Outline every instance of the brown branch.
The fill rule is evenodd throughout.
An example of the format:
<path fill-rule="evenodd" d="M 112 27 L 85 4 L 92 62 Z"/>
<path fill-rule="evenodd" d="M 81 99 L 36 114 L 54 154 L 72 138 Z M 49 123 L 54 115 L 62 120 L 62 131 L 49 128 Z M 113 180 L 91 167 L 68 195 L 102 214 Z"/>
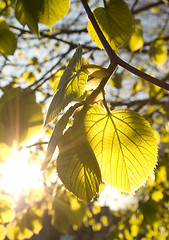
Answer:
<path fill-rule="evenodd" d="M 167 82 L 162 82 L 158 79 L 151 76 L 143 72 L 142 72 L 129 64 L 117 56 L 115 52 L 111 47 L 107 41 L 96 21 L 96 20 L 89 6 L 88 5 L 86 0 L 81 0 L 81 2 L 92 24 L 95 30 L 109 57 L 110 61 L 112 61 L 118 64 L 122 67 L 126 69 L 132 73 L 158 86 L 163 88 L 164 89 L 169 90 L 169 84 L 165 83 Z"/>
<path fill-rule="evenodd" d="M 148 4 L 142 7 L 135 10 L 132 10 L 132 14 L 136 14 L 142 12 L 151 8 L 159 5 L 163 4 L 165 3 L 161 0 L 155 3 Z"/>

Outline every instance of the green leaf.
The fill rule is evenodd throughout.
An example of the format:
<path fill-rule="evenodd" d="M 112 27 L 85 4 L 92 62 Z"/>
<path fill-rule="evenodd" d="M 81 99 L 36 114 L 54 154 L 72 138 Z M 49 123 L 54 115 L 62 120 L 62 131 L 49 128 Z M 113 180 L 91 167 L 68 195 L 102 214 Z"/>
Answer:
<path fill-rule="evenodd" d="M 15 15 L 17 19 L 23 26 L 28 25 L 29 29 L 38 36 L 38 23 L 42 23 L 50 27 L 50 29 L 54 23 L 55 25 L 55 23 L 66 15 L 69 9 L 69 0 L 61 0 L 63 1 L 57 0 L 35 0 L 37 1 L 32 0 L 26 1 L 28 0 L 18 0 L 16 6 L 15 11 Z"/>
<path fill-rule="evenodd" d="M 131 193 L 133 194 L 140 186 L 144 184 L 148 176 L 152 173 L 157 161 L 157 150 L 156 141 L 152 130 L 148 122 L 138 114 L 133 111 L 127 109 L 123 110 L 115 110 L 110 113 L 105 112 L 105 110 L 97 105 L 93 105 L 88 109 L 84 115 L 84 123 L 88 141 L 94 152 L 100 167 L 102 176 L 102 180 L 110 184 L 114 187 L 125 192 Z"/>
<path fill-rule="evenodd" d="M 41 108 L 40 104 L 36 103 L 35 94 L 34 92 L 29 92 L 31 90 L 25 91 L 20 88 L 12 88 L 7 86 L 4 94 L 0 100 L 0 126 L 1 130 L 0 137 L 0 142 L 5 143 L 11 148 L 15 140 L 18 143 L 22 143 L 26 141 L 37 134 L 42 126 L 43 121 L 43 117 Z"/>
<path fill-rule="evenodd" d="M 144 43 L 143 38 L 142 26 L 141 26 L 140 22 L 138 22 L 135 24 L 135 28 L 130 38 L 129 42 L 129 46 L 130 50 L 134 52 L 135 51 L 139 50 L 142 46 L 143 48 Z"/>
<path fill-rule="evenodd" d="M 56 118 L 60 111 L 66 107 L 71 101 L 76 100 L 84 93 L 87 80 L 88 76 L 85 72 L 78 70 L 81 66 L 82 54 L 82 48 L 79 46 L 76 51 L 65 70 L 62 76 L 58 85 L 57 90 L 53 98 L 48 110 L 45 122 L 45 126 L 46 125 Z"/>
<path fill-rule="evenodd" d="M 57 169 L 58 175 L 68 190 L 74 193 L 77 197 L 86 202 L 88 202 L 95 196 L 98 191 L 101 180 L 100 170 L 94 154 L 85 136 L 85 129 L 81 125 L 81 119 L 77 114 L 76 119 L 77 119 L 72 127 L 68 129 L 62 138 L 59 144 L 59 155 L 57 161 Z"/>
<path fill-rule="evenodd" d="M 17 215 L 16 220 L 12 222 L 7 225 L 7 236 L 10 240 L 14 240 L 18 239 L 22 240 L 31 238 L 34 233 L 37 234 L 38 234 L 40 230 L 41 230 L 43 225 L 42 226 L 43 210 L 41 209 L 39 209 L 35 206 L 28 208 L 27 211 L 19 212 Z"/>
<path fill-rule="evenodd" d="M 43 8 L 40 9 L 39 14 L 39 22 L 47 25 L 51 28 L 53 24 L 54 24 L 59 20 L 65 16 L 68 12 L 69 11 L 69 7 L 70 1 L 68 0 L 61 0 L 63 1 L 57 0 L 43 0 L 44 4 Z M 42 0 L 41 1 L 42 3 Z"/>
<path fill-rule="evenodd" d="M 168 52 L 166 46 L 165 47 L 165 42 L 162 40 L 158 40 L 153 44 L 151 45 L 149 53 L 150 59 L 154 64 L 159 65 L 163 65 L 167 60 L 167 56 Z"/>
<path fill-rule="evenodd" d="M 71 115 L 72 115 L 75 110 L 79 105 L 79 103 L 73 106 L 62 116 L 56 124 L 51 137 L 49 142 L 45 159 L 42 165 L 41 170 L 44 170 L 46 168 L 50 161 L 52 157 L 56 147 L 57 146 L 60 139 L 67 124 Z"/>
<path fill-rule="evenodd" d="M 122 81 L 123 79 L 122 74 L 115 73 L 109 81 L 109 83 L 111 86 L 116 88 L 119 89 L 122 87 Z"/>
<path fill-rule="evenodd" d="M 126 3 L 122 0 L 110 0 L 108 4 L 107 4 L 105 8 L 101 7 L 95 9 L 93 13 L 99 26 L 103 33 L 105 37 L 113 49 L 115 50 L 123 45 L 126 41 L 131 33 L 133 20 L 132 15 Z M 99 48 L 103 49 L 103 48 L 102 44 L 97 35 L 90 21 L 87 28 L 89 33 L 91 37 Z"/>
<path fill-rule="evenodd" d="M 28 1 L 24 0 L 18 0 L 16 4 L 15 11 L 15 16 L 18 21 L 24 26 L 27 25 L 32 32 L 37 35 L 38 35 L 38 13 L 37 15 L 38 10 L 40 7 L 40 1 L 37 0 L 36 2 L 32 0 Z M 34 6 L 33 8 L 31 7 Z"/>
<path fill-rule="evenodd" d="M 4 55 L 13 55 L 16 49 L 17 45 L 17 41 L 15 35 L 9 30 L 8 25 L 7 25 L 5 20 L 2 18 L 0 18 L 0 53 L 2 53 Z"/>
<path fill-rule="evenodd" d="M 57 229 L 62 232 L 67 233 L 69 229 L 70 224 L 73 225 L 79 226 L 81 223 L 85 214 L 86 207 L 84 203 L 81 201 L 80 201 L 75 197 L 70 194 L 69 195 L 68 194 L 69 198 L 65 196 L 67 194 L 63 194 L 60 196 L 56 196 L 53 203 L 53 204 L 52 225 Z"/>

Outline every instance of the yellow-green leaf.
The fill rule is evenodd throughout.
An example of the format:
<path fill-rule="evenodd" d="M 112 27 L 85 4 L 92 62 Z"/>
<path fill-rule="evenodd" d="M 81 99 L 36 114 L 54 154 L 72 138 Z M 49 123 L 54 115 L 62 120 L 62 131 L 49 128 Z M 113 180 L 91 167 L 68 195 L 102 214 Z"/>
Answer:
<path fill-rule="evenodd" d="M 162 40 L 158 40 L 153 44 L 151 45 L 149 53 L 150 59 L 153 63 L 157 65 L 161 65 L 165 63 L 167 60 L 167 56 L 168 52 L 166 46 L 165 47 L 165 42 Z"/>
<path fill-rule="evenodd" d="M 66 126 L 68 122 L 70 117 L 79 105 L 77 104 L 76 104 L 70 108 L 59 120 L 56 124 L 51 137 L 48 145 L 47 152 L 45 158 L 45 159 L 42 165 L 41 170 L 44 170 L 46 168 L 50 161 L 52 157 L 56 147 L 57 146 L 60 139 Z"/>
<path fill-rule="evenodd" d="M 16 49 L 17 45 L 17 41 L 15 35 L 9 30 L 8 25 L 7 25 L 5 20 L 2 18 L 0 18 L 0 53 L 2 53 L 4 55 L 13 55 Z"/>
<path fill-rule="evenodd" d="M 22 240 L 31 238 L 34 233 L 37 234 L 38 234 L 40 230 L 41 230 L 43 225 L 42 226 L 43 211 L 42 209 L 38 209 L 37 206 L 35 206 L 28 208 L 27 211 L 19 212 L 17 215 L 16 220 L 12 222 L 7 225 L 7 237 L 11 240 L 17 240 L 15 239 Z"/>
<path fill-rule="evenodd" d="M 66 194 L 64 194 L 60 196 L 56 196 L 53 203 L 52 221 L 52 225 L 60 231 L 67 233 L 69 229 L 70 224 L 73 225 L 79 226 L 81 223 L 85 214 L 85 210 L 86 208 L 85 204 L 81 201 L 80 201 L 75 197 L 70 194 L 68 195 L 69 197 L 70 198 L 66 197 Z"/>
<path fill-rule="evenodd" d="M 133 20 L 132 15 L 126 3 L 122 0 L 110 0 L 108 4 L 107 4 L 105 8 L 101 7 L 95 9 L 93 13 L 99 26 L 107 40 L 111 46 L 115 50 L 123 45 L 129 37 L 132 30 L 132 26 Z M 103 49 L 102 43 L 100 41 L 90 21 L 87 28 L 89 33 L 91 37 L 99 48 Z"/>
<path fill-rule="evenodd" d="M 18 0 L 16 6 L 15 11 L 15 15 L 17 19 L 23 26 L 28 25 L 29 29 L 38 36 L 38 23 L 42 23 L 50 27 L 51 28 L 54 23 L 55 23 L 66 15 L 69 9 L 69 0 L 61 0 L 63 1 L 57 0 L 35 0 L 37 1 L 32 0 L 26 1 L 28 0 Z"/>
<path fill-rule="evenodd" d="M 43 0 L 44 3 L 43 8 L 40 9 L 39 14 L 39 22 L 49 26 L 51 28 L 53 24 L 54 24 L 59 20 L 65 16 L 69 10 L 69 6 L 70 2 L 69 0 L 61 0 L 63 1 L 57 0 Z"/>
<path fill-rule="evenodd" d="M 82 61 L 82 50 L 81 46 L 79 46 L 73 56 L 65 70 L 62 76 L 58 85 L 57 90 L 53 98 L 48 110 L 45 122 L 45 126 L 46 125 L 56 118 L 60 111 L 66 107 L 71 101 L 76 100 L 85 92 L 85 88 L 88 76 L 84 71 L 80 71 L 79 68 L 81 67 Z"/>
<path fill-rule="evenodd" d="M 144 43 L 143 38 L 142 26 L 141 26 L 140 22 L 139 22 L 135 24 L 135 28 L 129 40 L 129 46 L 130 50 L 134 52 L 135 51 L 136 51 L 142 47 L 143 47 Z"/>
<path fill-rule="evenodd" d="M 110 113 L 108 113 L 102 108 L 97 105 L 92 105 L 84 114 L 84 123 L 88 141 L 94 152 L 100 167 L 102 178 L 102 180 L 110 184 L 114 187 L 125 192 L 131 193 L 133 194 L 139 187 L 145 183 L 147 176 L 151 174 L 157 162 L 157 149 L 156 142 L 153 131 L 146 120 L 138 114 L 133 111 L 127 109 L 123 110 L 115 110 Z"/>
<path fill-rule="evenodd" d="M 73 127 L 68 129 L 62 138 L 59 144 L 59 155 L 57 161 L 57 169 L 58 175 L 68 190 L 72 192 L 79 198 L 85 201 L 85 202 L 89 202 L 96 194 L 99 190 L 99 187 L 101 179 L 100 170 L 94 154 L 91 148 L 86 139 L 85 134 L 84 127 L 81 127 L 81 119 L 77 117 L 78 121 L 73 125 Z"/>
<path fill-rule="evenodd" d="M 5 143 L 11 147 L 14 141 L 18 143 L 22 143 L 37 134 L 42 126 L 43 121 L 43 117 L 40 104 L 36 103 L 35 93 L 27 91 L 25 91 L 20 88 L 12 88 L 7 86 L 4 94 L 0 100 L 0 131 L 1 129 L 0 138 L 0 142 Z"/>

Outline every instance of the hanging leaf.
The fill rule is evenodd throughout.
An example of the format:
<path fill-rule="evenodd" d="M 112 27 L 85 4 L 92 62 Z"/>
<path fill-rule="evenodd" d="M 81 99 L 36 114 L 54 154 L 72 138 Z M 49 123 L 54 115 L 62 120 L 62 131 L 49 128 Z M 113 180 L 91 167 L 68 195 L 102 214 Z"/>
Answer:
<path fill-rule="evenodd" d="M 76 51 L 65 70 L 62 76 L 58 85 L 57 90 L 53 98 L 48 110 L 45 122 L 45 126 L 46 125 L 56 118 L 60 111 L 66 107 L 71 101 L 76 100 L 85 92 L 85 88 L 88 76 L 85 72 L 81 71 L 78 71 L 81 66 L 82 56 L 82 48 L 79 46 Z"/>
<path fill-rule="evenodd" d="M 12 88 L 7 86 L 4 94 L 0 100 L 0 126 L 1 130 L 0 137 L 0 143 L 5 143 L 12 148 L 14 141 L 21 143 L 25 142 L 37 134 L 42 126 L 43 121 L 43 117 L 40 105 L 36 101 L 35 97 L 35 93 L 31 92 L 27 92 L 19 88 Z"/>
<path fill-rule="evenodd" d="M 66 15 L 69 9 L 69 0 L 61 0 L 63 1 L 57 0 L 35 0 L 37 1 L 32 0 L 26 1 L 28 0 L 18 0 L 16 6 L 15 11 L 15 15 L 17 19 L 23 26 L 28 25 L 29 28 L 34 34 L 38 35 L 38 23 L 42 23 L 46 25 L 51 29 L 52 25 L 62 18 Z"/>
<path fill-rule="evenodd" d="M 12 222 L 7 225 L 7 236 L 10 240 L 14 240 L 18 239 L 22 240 L 31 238 L 33 235 L 34 234 L 38 234 L 40 230 L 41 230 L 43 225 L 42 226 L 43 210 L 41 209 L 39 209 L 35 206 L 28 208 L 27 211 L 19 212 L 17 215 L 16 220 Z"/>
<path fill-rule="evenodd" d="M 133 21 L 132 15 L 126 3 L 122 0 L 110 0 L 108 4 L 107 4 L 105 8 L 101 7 L 95 9 L 93 13 L 96 20 L 100 28 L 111 47 L 115 50 L 123 45 L 129 37 L 132 29 L 132 25 Z M 103 49 L 103 48 L 102 44 L 97 35 L 90 21 L 87 28 L 89 33 L 91 37 L 99 48 Z"/>
<path fill-rule="evenodd" d="M 85 214 L 86 207 L 84 203 L 81 201 L 80 201 L 70 193 L 67 198 L 65 192 L 64 194 L 60 196 L 56 196 L 53 203 L 53 204 L 52 225 L 61 232 L 68 233 L 69 228 L 70 224 L 73 225 L 80 226 L 81 223 Z"/>
<path fill-rule="evenodd" d="M 105 112 L 105 110 L 97 105 L 93 105 L 85 112 L 81 116 L 81 122 L 84 121 L 88 141 L 94 152 L 100 167 L 103 181 L 104 181 L 121 190 L 133 194 L 140 186 L 144 184 L 148 176 L 152 173 L 157 161 L 157 150 L 156 141 L 152 130 L 147 121 L 138 114 L 130 110 L 115 110 L 110 113 Z"/>
<path fill-rule="evenodd" d="M 16 49 L 17 45 L 17 41 L 15 36 L 9 29 L 8 25 L 7 25 L 5 20 L 4 18 L 0 18 L 0 53 L 2 53 L 4 55 L 13 55 Z"/>
<path fill-rule="evenodd" d="M 57 169 L 58 175 L 67 189 L 75 194 L 79 198 L 85 201 L 85 202 L 89 202 L 93 198 L 94 198 L 99 189 L 101 179 L 100 170 L 94 154 L 92 150 L 85 137 L 84 127 L 81 127 L 81 119 L 77 117 L 78 121 L 72 127 L 68 129 L 62 138 L 59 144 L 59 155 L 57 161 Z"/>

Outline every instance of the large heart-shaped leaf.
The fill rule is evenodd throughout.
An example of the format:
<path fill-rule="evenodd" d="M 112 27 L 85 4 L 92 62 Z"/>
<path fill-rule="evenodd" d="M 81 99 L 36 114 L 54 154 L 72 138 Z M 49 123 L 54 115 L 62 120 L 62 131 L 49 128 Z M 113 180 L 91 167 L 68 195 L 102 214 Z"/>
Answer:
<path fill-rule="evenodd" d="M 148 175 L 152 173 L 157 161 L 157 149 L 156 142 L 153 131 L 146 120 L 138 114 L 133 111 L 127 109 L 115 110 L 110 113 L 108 113 L 102 108 L 97 105 L 93 105 L 87 110 L 82 114 L 81 119 L 83 119 L 88 140 L 94 152 L 100 167 L 102 176 L 102 180 L 123 191 L 133 194 L 146 180 Z"/>
<path fill-rule="evenodd" d="M 133 20 L 132 15 L 126 3 L 122 0 L 110 0 L 108 4 L 107 4 L 105 8 L 101 7 L 95 9 L 93 13 L 97 22 L 105 37 L 113 49 L 115 50 L 120 47 L 125 43 L 129 36 L 132 30 L 132 26 Z M 91 37 L 99 48 L 103 49 L 103 48 L 102 44 L 97 35 L 90 21 L 89 22 L 88 27 L 88 31 Z"/>
<path fill-rule="evenodd" d="M 89 144 L 86 139 L 85 134 L 84 127 L 81 127 L 81 121 L 78 117 L 79 120 L 74 126 L 68 129 L 64 135 L 59 145 L 59 155 L 57 161 L 57 169 L 58 175 L 68 190 L 72 192 L 79 198 L 87 202 L 88 202 L 95 196 L 98 191 L 101 180 L 100 170 L 94 154 Z"/>

